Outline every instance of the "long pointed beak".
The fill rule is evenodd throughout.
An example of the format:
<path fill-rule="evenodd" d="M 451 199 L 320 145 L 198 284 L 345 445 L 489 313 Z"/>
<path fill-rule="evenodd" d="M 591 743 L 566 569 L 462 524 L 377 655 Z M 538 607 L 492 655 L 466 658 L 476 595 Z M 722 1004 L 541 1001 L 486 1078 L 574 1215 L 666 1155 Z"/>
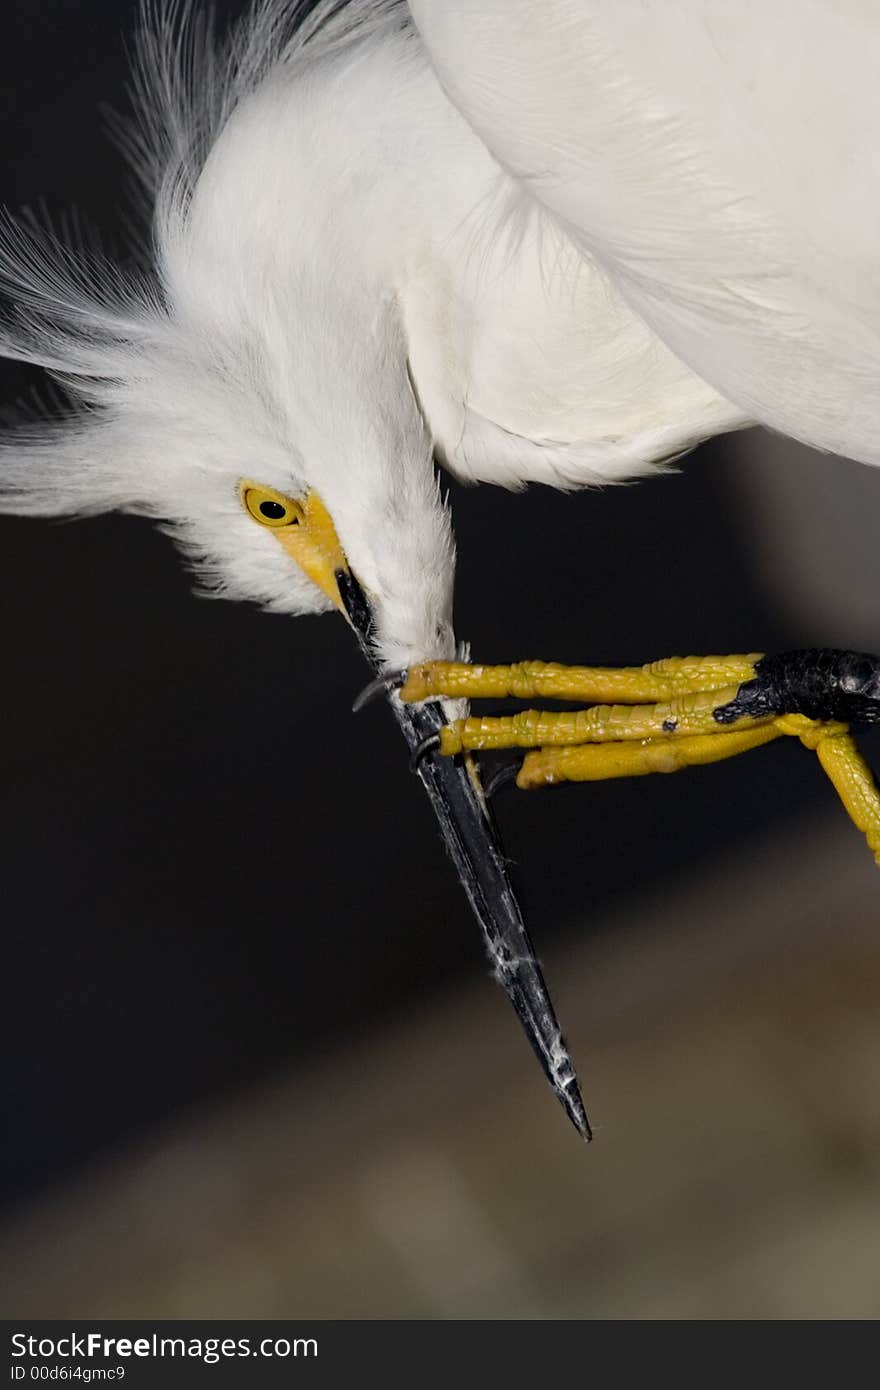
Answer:
<path fill-rule="evenodd" d="M 467 759 L 443 757 L 433 749 L 421 752 L 446 721 L 439 702 L 405 706 L 392 689 L 388 698 L 412 757 L 418 755 L 416 768 L 431 802 L 444 840 L 483 936 L 496 979 L 506 991 L 547 1078 L 573 1125 L 586 1142 L 593 1138 L 576 1075 L 507 871 L 503 850 L 485 802 L 475 764 Z M 339 572 L 336 577 L 346 614 L 372 670 L 378 672 L 371 643 L 371 615 L 365 596 L 350 572 Z"/>

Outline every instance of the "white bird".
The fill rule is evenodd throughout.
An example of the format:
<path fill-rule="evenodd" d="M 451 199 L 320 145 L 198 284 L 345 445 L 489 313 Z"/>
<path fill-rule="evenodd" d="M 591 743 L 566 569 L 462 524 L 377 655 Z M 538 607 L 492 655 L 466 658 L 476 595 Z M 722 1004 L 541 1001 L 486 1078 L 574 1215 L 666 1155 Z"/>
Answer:
<path fill-rule="evenodd" d="M 570 489 L 645 475 L 709 436 L 759 421 L 824 448 L 880 462 L 878 184 L 880 13 L 862 0 L 638 0 L 323 0 L 316 6 L 261 0 L 226 44 L 189 0 L 145 0 L 136 85 L 139 123 L 119 129 L 152 209 L 152 263 L 140 277 L 7 218 L 0 239 L 0 278 L 14 308 L 0 329 L 2 354 L 46 368 L 72 399 L 63 419 L 28 421 L 0 444 L 0 507 L 23 514 L 82 514 L 118 509 L 162 519 L 210 592 L 292 614 L 341 608 L 382 672 L 457 656 L 451 618 L 455 545 L 434 459 L 462 479 L 519 488 L 535 480 Z M 556 1088 L 582 1132 L 588 1132 L 571 1067 L 472 778 L 433 754 L 420 766 L 501 976 Z M 393 706 L 413 749 L 444 722 L 434 706 Z"/>

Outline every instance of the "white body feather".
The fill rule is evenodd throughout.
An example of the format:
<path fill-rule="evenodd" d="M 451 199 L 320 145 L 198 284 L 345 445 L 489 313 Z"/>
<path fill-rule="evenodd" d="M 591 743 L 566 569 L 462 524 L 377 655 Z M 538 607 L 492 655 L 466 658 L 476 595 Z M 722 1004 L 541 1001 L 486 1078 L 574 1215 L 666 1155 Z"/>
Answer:
<path fill-rule="evenodd" d="M 448 92 L 501 162 L 606 270 L 634 309 L 696 372 L 753 418 L 815 446 L 880 463 L 880 141 L 880 8 L 869 0 L 549 0 L 536 5 L 527 0 L 412 0 L 411 8 Z"/>
<path fill-rule="evenodd" d="M 121 507 L 165 518 L 218 592 L 294 613 L 327 605 L 285 552 L 241 510 L 237 481 L 250 476 L 294 495 L 314 487 L 329 507 L 351 565 L 376 602 L 381 655 L 391 664 L 452 653 L 453 537 L 433 476 L 434 451 L 461 477 L 517 487 L 535 479 L 568 487 L 634 477 L 706 436 L 760 418 L 811 441 L 873 459 L 876 270 L 869 264 L 871 203 L 834 184 L 841 205 L 785 241 L 779 230 L 792 190 L 783 181 L 772 204 L 758 196 L 780 151 L 747 169 L 732 103 L 749 62 L 721 8 L 706 4 L 413 4 L 453 100 L 445 96 L 400 3 L 326 4 L 289 36 L 290 3 L 266 0 L 226 57 L 194 27 L 153 14 L 143 60 L 144 128 L 129 143 L 155 204 L 156 274 L 142 287 L 127 285 L 101 264 L 78 269 L 57 245 L 36 246 L 13 228 L 0 246 L 0 269 L 22 310 L 0 336 L 6 354 L 41 363 L 90 407 L 66 427 L 19 434 L 2 446 L 5 508 L 47 513 Z M 699 127 L 699 96 L 709 103 L 729 59 L 703 69 L 712 34 L 702 13 L 717 10 L 733 73 L 714 117 Z M 698 76 L 675 78 L 670 46 L 693 27 L 700 41 Z M 844 263 L 817 279 L 830 240 L 857 218 Z M 755 144 L 765 113 L 758 99 L 748 107 Z M 857 3 L 811 9 L 861 14 Z M 802 163 L 791 171 L 791 188 L 808 175 Z M 640 20 L 651 42 L 637 55 Z"/>

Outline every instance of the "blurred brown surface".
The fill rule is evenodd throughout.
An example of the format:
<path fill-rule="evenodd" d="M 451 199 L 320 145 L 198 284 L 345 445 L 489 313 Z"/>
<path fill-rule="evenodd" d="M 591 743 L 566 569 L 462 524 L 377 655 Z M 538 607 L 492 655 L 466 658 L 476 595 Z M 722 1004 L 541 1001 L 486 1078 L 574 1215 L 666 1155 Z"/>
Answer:
<path fill-rule="evenodd" d="M 590 1149 L 580 1145 L 548 1091 L 500 992 L 486 981 L 391 1023 L 383 1036 L 157 1138 L 17 1217 L 0 1242 L 0 1273 L 6 1316 L 57 1317 L 770 1317 L 876 1317 L 880 1312 L 880 944 L 876 871 L 859 835 L 836 813 L 682 886 L 674 894 L 608 924 L 607 934 L 548 956 L 545 963 L 598 1133 Z"/>

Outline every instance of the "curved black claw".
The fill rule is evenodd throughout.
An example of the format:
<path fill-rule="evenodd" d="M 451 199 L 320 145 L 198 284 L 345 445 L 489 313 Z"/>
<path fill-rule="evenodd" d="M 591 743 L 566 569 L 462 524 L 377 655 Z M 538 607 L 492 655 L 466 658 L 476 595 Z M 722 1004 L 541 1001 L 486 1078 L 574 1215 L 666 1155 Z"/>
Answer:
<path fill-rule="evenodd" d="M 505 787 L 515 782 L 522 764 L 523 756 L 521 752 L 509 755 L 493 765 L 491 772 L 481 778 L 486 801 L 491 801 L 497 793 Z"/>
<path fill-rule="evenodd" d="M 436 732 L 428 735 L 421 740 L 411 752 L 409 766 L 411 772 L 417 773 L 423 760 L 428 753 L 439 748 L 440 744 L 440 734 Z"/>
<path fill-rule="evenodd" d="M 393 689 L 398 689 L 405 683 L 407 675 L 406 669 L 398 669 L 378 676 L 367 684 L 360 692 L 352 704 L 352 711 L 356 713 L 381 696 L 387 696 Z"/>

